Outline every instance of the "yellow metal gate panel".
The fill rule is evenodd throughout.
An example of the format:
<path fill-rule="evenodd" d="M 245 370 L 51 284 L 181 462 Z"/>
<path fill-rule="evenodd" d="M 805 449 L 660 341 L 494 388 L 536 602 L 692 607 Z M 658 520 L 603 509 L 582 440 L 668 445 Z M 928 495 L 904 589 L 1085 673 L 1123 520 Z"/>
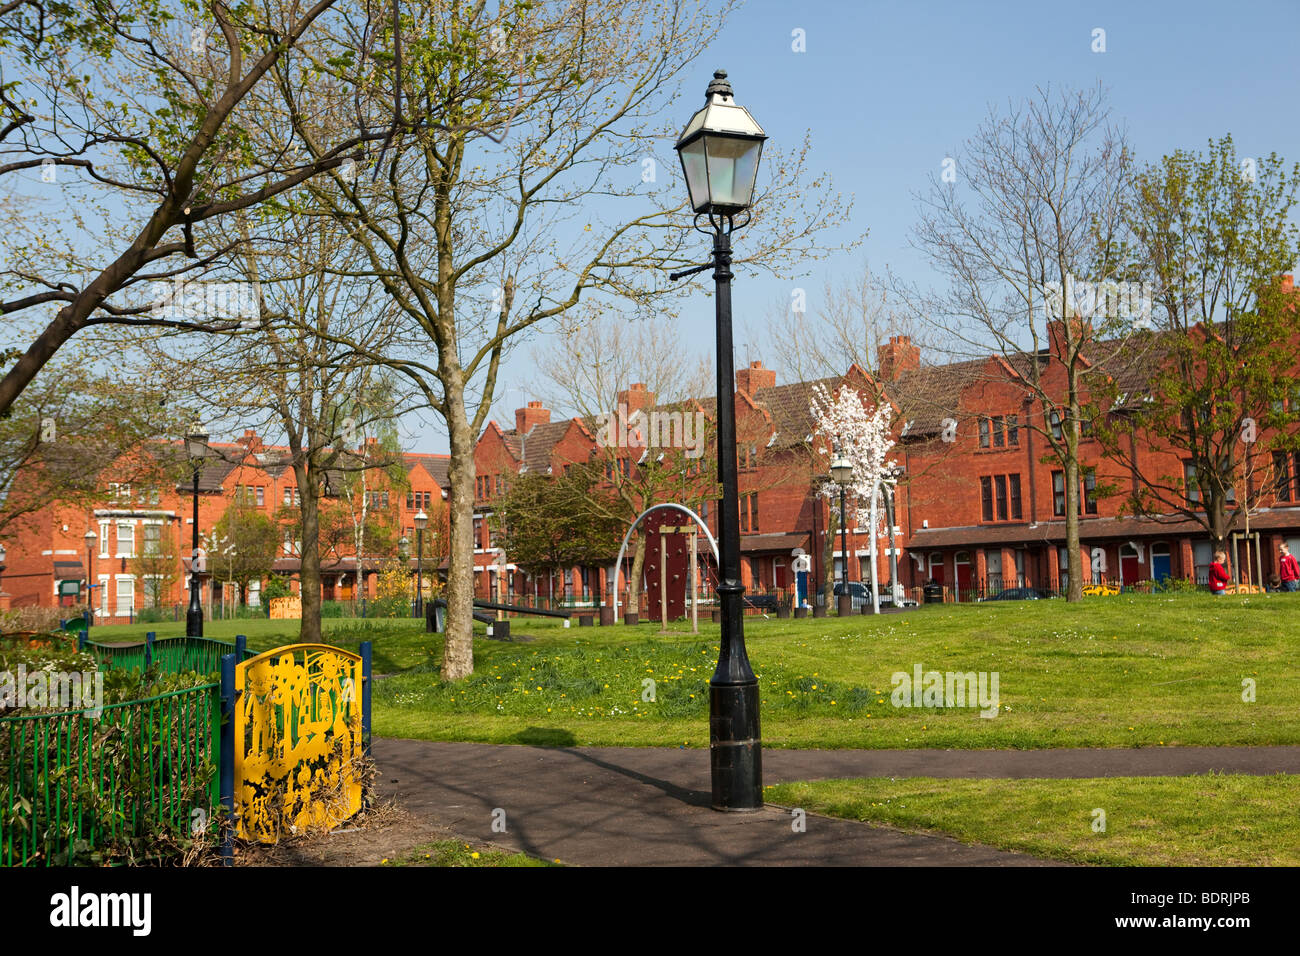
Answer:
<path fill-rule="evenodd" d="M 359 655 L 323 644 L 300 644 L 277 648 L 237 665 L 235 674 L 234 747 L 234 793 L 238 836 L 273 843 L 283 834 L 312 826 L 332 827 L 354 815 L 362 805 L 360 762 L 362 755 L 362 663 Z"/>

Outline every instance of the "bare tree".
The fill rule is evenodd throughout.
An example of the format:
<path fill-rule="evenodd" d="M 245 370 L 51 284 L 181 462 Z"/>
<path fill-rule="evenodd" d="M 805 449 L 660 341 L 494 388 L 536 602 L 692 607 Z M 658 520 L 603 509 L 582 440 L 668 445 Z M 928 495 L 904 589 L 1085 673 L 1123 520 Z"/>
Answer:
<path fill-rule="evenodd" d="M 907 335 L 921 348 L 926 347 L 928 325 L 909 312 L 896 306 L 885 281 L 875 276 L 864 261 L 860 270 L 840 280 L 827 279 L 823 286 L 821 307 L 809 309 L 807 289 L 800 287 L 793 288 L 790 298 L 777 301 L 768 310 L 764 329 L 765 349 L 772 356 L 771 363 L 787 381 L 807 381 L 844 374 L 853 363 L 873 374 L 877 373 L 878 348 L 892 336 Z"/>
<path fill-rule="evenodd" d="M 277 80 L 297 47 L 322 24 L 338 0 L 281 0 L 232 8 L 217 0 L 188 11 L 194 22 L 181 22 L 172 6 L 147 0 L 93 0 L 85 5 L 20 0 L 0 5 L 0 185 L 42 174 L 33 187 L 47 202 L 34 204 L 42 214 L 18 218 L 7 205 L 1 216 L 0 311 L 11 324 L 21 319 L 32 342 L 20 355 L 6 357 L 7 370 L 0 382 L 0 412 L 6 411 L 52 356 L 77 333 L 100 324 L 218 330 L 235 328 L 239 319 L 228 314 L 180 317 L 157 314 L 153 284 L 208 271 L 238 243 L 233 217 L 349 161 L 364 143 L 383 141 L 389 124 L 338 124 L 309 157 L 289 139 L 272 151 L 250 151 L 248 138 L 260 126 L 258 90 Z M 335 15 L 335 19 L 366 21 L 365 42 L 353 50 L 354 58 L 374 65 L 375 35 L 368 8 Z M 374 87 L 357 93 L 374 100 Z"/>
<path fill-rule="evenodd" d="M 1042 435 L 1047 451 L 1064 468 L 1066 540 L 1072 564 L 1079 560 L 1080 432 L 1082 409 L 1090 397 L 1090 379 L 1102 386 L 1124 348 L 1123 336 L 1107 338 L 1111 326 L 1099 326 L 1068 292 L 1084 280 L 1097 285 L 1127 278 L 1124 250 L 1126 198 L 1131 187 L 1132 165 L 1124 134 L 1111 125 L 1103 91 L 1055 92 L 1045 88 L 1001 116 L 993 111 L 946 170 L 932 177 L 928 195 L 920 198 L 920 218 L 913 244 L 947 280 L 947 289 L 927 294 L 898 281 L 892 287 L 917 318 L 933 322 L 942 332 L 950 353 L 961 357 L 986 356 L 991 348 L 1001 360 L 988 380 L 1011 384 L 1032 404 L 1032 413 L 1022 425 Z M 1068 600 L 1081 600 L 1082 574 L 1069 574 Z"/>
<path fill-rule="evenodd" d="M 344 224 L 369 257 L 369 271 L 398 308 L 408 336 L 406 346 L 371 355 L 408 376 L 447 429 L 450 448 L 448 618 L 441 677 L 456 680 L 472 672 L 474 446 L 491 410 L 502 359 L 521 334 L 572 310 L 582 298 L 595 296 L 628 313 L 669 315 L 667 269 L 703 257 L 682 215 L 684 193 L 670 174 L 676 163 L 666 149 L 686 115 L 662 118 L 686 69 L 715 37 L 733 3 L 707 4 L 700 0 L 569 0 L 504 7 L 494 16 L 457 4 L 424 0 L 403 10 L 405 45 L 399 77 L 402 100 L 423 115 L 438 114 L 438 124 L 417 129 L 401 121 L 371 169 L 351 183 L 333 172 L 339 190 L 308 182 L 309 198 Z M 847 212 L 821 181 L 806 174 L 806 142 L 803 150 L 768 149 L 767 188 L 756 204 L 744 260 L 778 270 L 821 253 L 820 235 Z M 282 82 L 280 107 L 315 161 L 327 156 L 333 119 L 351 107 L 353 87 L 370 88 L 372 63 L 359 66 L 342 55 L 360 36 L 343 29 L 312 58 L 312 83 Z"/>

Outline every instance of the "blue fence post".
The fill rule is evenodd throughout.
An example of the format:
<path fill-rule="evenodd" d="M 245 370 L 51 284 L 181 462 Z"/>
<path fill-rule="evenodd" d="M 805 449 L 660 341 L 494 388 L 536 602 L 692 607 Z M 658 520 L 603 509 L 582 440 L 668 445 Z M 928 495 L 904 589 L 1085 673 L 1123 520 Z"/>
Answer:
<path fill-rule="evenodd" d="M 235 655 L 237 662 L 242 662 L 245 658 L 247 639 L 246 635 L 238 634 L 235 638 Z"/>
<path fill-rule="evenodd" d="M 92 625 L 92 612 L 88 609 L 82 614 L 85 622 L 85 630 L 88 631 Z"/>
<path fill-rule="evenodd" d="M 362 674 L 361 701 L 361 726 L 363 755 L 368 761 L 371 753 L 371 711 L 372 689 L 372 642 L 364 641 L 359 646 Z M 371 799 L 370 785 L 367 781 L 362 797 L 363 808 L 369 808 Z M 367 774 L 366 778 L 368 782 L 371 776 Z"/>
<path fill-rule="evenodd" d="M 224 866 L 233 866 L 234 808 L 234 751 L 235 655 L 229 654 L 221 657 L 221 723 L 219 769 L 219 796 L 224 816 L 221 832 L 221 858 Z"/>
<path fill-rule="evenodd" d="M 84 651 L 86 647 L 88 638 L 88 631 L 78 631 L 77 640 L 79 651 Z"/>
<path fill-rule="evenodd" d="M 153 646 L 156 636 L 156 632 L 151 631 L 146 633 L 145 668 L 147 669 L 152 665 L 153 655 Z"/>
<path fill-rule="evenodd" d="M 372 665 L 372 641 L 363 641 L 359 646 L 362 668 L 361 704 L 362 708 L 362 736 L 363 752 L 366 757 L 370 756 L 371 736 Z"/>

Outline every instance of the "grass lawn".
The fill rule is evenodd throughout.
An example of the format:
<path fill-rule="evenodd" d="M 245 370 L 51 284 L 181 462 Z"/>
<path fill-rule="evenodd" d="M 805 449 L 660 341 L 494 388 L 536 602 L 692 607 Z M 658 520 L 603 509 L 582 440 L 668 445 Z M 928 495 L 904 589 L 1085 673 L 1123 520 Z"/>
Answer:
<path fill-rule="evenodd" d="M 453 840 L 444 840 L 423 845 L 415 848 L 399 859 L 385 859 L 381 865 L 390 866 L 473 867 L 545 867 L 558 865 L 559 861 L 553 863 L 531 857 L 522 853 L 513 854 L 491 849 L 475 850 L 468 844 Z"/>
<path fill-rule="evenodd" d="M 980 780 L 919 778 L 838 780 L 776 785 L 764 791 L 769 802 L 819 813 L 882 824 L 906 830 L 947 834 L 959 840 L 1075 863 L 1169 866 L 1300 865 L 1300 819 L 1294 811 L 1300 796 L 1300 779 L 1293 775 L 1257 776 L 1211 774 L 1179 777 L 1047 780 L 1043 779 Z M 1105 831 L 1093 829 L 1097 809 L 1104 811 Z"/>
<path fill-rule="evenodd" d="M 1123 595 L 1088 599 L 1074 606 L 1060 600 L 929 606 L 904 614 L 792 620 L 746 618 L 746 639 L 761 689 L 763 741 L 769 747 L 868 748 L 918 747 L 1013 748 L 1300 743 L 1299 596 Z M 441 636 L 423 633 L 421 621 L 326 619 L 325 639 L 351 649 L 366 637 L 373 641 L 376 673 L 392 675 L 375 683 L 374 732 L 379 735 L 501 743 L 708 746 L 708 682 L 717 659 L 718 626 L 703 622 L 698 636 L 683 624 L 665 635 L 656 624 L 566 629 L 550 619 L 516 618 L 512 623 L 514 642 L 487 641 L 476 625 L 476 674 L 452 685 L 440 682 Z M 918 663 L 925 671 L 998 672 L 1000 710 L 994 718 L 981 718 L 977 708 L 897 708 L 891 705 L 892 673 L 911 672 Z M 224 640 L 245 632 L 253 648 L 267 649 L 296 638 L 295 621 L 211 622 L 207 633 Z M 179 633 L 182 628 L 140 625 L 96 629 L 97 640 Z M 1255 681 L 1256 702 L 1243 702 L 1243 681 Z"/>
<path fill-rule="evenodd" d="M 436 636 L 423 634 L 423 620 L 401 618 L 327 618 L 322 621 L 323 638 L 329 643 L 354 652 L 363 640 L 371 640 L 375 674 L 388 674 L 411 668 L 426 662 Z M 204 624 L 204 637 L 232 643 L 237 634 L 245 634 L 250 648 L 263 651 L 298 642 L 299 620 L 242 619 L 209 621 Z M 143 640 L 147 632 L 154 631 L 158 639 L 185 635 L 185 623 L 171 622 L 91 627 L 91 640 L 103 643 L 135 642 Z M 440 637 L 436 644 L 440 652 Z"/>

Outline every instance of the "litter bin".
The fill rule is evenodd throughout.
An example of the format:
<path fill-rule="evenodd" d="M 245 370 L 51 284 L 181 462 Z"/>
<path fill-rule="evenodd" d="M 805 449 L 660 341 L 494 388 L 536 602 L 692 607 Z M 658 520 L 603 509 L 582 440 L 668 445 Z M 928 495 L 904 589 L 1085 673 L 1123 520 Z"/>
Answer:
<path fill-rule="evenodd" d="M 943 603 L 943 587 L 936 583 L 931 583 L 924 586 L 923 592 L 924 594 L 924 603 L 928 604 L 933 603 Z"/>

